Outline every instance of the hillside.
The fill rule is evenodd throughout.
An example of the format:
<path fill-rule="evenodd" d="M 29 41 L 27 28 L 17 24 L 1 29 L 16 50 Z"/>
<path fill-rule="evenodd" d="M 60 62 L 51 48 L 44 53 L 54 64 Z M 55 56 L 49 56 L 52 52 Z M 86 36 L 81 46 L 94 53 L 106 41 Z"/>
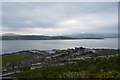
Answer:
<path fill-rule="evenodd" d="M 71 36 L 67 35 L 59 36 L 51 36 L 37 35 L 22 35 L 10 33 L 11 34 L 8 33 L 6 34 L 2 34 L 2 36 L 0 38 L 2 40 L 56 40 L 69 39 L 103 39 L 103 37 L 97 36 L 97 37 L 90 35 L 92 36 L 87 35 L 80 35 L 81 37 Z M 81 36 L 85 36 L 83 37 Z"/>
<path fill-rule="evenodd" d="M 53 53 L 50 53 L 46 51 L 36 50 L 30 50 L 22 51 L 10 54 L 6 54 L 2 55 L 3 61 L 2 72 L 4 77 L 16 77 L 20 80 L 22 80 L 22 78 L 26 78 L 27 80 L 30 78 L 36 78 L 39 80 L 41 80 L 41 78 L 120 78 L 120 67 L 119 69 L 120 61 L 120 50 L 118 49 L 92 49 L 80 47 L 78 47 L 78 48 L 62 50 L 53 50 Z"/>
<path fill-rule="evenodd" d="M 19 36 L 2 36 L 1 39 L 4 40 L 50 40 L 63 39 L 77 39 L 75 38 L 63 36 L 43 36 L 29 35 L 21 35 Z"/>
<path fill-rule="evenodd" d="M 119 78 L 120 76 L 119 62 L 118 62 L 120 59 L 120 57 L 112 57 L 114 58 L 106 59 L 100 59 L 92 60 L 94 59 L 89 59 L 78 61 L 75 63 L 71 64 L 67 64 L 63 66 L 59 66 L 47 67 L 48 66 L 32 70 L 30 70 L 17 74 L 11 75 L 12 77 L 16 77 L 21 80 L 23 78 L 27 78 L 25 79 L 32 78 L 39 78 L 37 79 L 46 78 Z M 31 75 L 33 76 L 30 76 Z"/>
<path fill-rule="evenodd" d="M 118 34 L 116 33 L 74 33 L 72 34 L 67 34 L 63 36 L 66 36 L 76 38 L 117 38 L 118 36 Z"/>

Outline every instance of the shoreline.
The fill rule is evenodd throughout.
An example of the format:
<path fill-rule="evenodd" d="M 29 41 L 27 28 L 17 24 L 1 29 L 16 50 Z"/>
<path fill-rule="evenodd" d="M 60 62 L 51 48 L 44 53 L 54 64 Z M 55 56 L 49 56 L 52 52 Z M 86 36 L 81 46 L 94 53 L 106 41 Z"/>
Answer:
<path fill-rule="evenodd" d="M 74 39 L 70 38 L 72 39 L 0 39 L 1 41 L 4 40 L 75 40 L 76 39 L 76 40 L 89 39 L 97 39 L 95 40 L 101 39 L 105 39 L 107 38 L 72 38 Z"/>
<path fill-rule="evenodd" d="M 19 53 L 27 51 L 35 51 L 33 50 L 38 51 L 46 51 L 47 53 L 47 51 L 60 50 L 65 50 L 79 48 L 77 47 L 73 47 L 75 48 L 71 48 L 59 49 L 54 49 L 48 50 L 36 49 L 27 49 L 29 50 L 25 49 L 27 50 L 22 50 L 11 52 L 4 53 L 0 54 L 0 56 L 5 55 L 7 55 Z M 90 49 L 103 50 L 120 50 L 117 48 L 94 48 L 84 47 L 82 48 Z"/>

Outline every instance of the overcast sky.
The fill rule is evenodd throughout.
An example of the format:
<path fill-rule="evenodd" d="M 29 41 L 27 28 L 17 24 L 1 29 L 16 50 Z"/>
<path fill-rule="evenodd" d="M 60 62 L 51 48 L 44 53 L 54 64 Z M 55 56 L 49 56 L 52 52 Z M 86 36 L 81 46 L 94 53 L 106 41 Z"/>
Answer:
<path fill-rule="evenodd" d="M 93 32 L 111 32 L 116 33 L 118 30 L 118 3 L 116 2 L 84 2 L 65 2 L 55 2 L 25 2 L 5 2 L 2 5 L 2 23 L 3 33 L 9 33 L 28 34 L 35 34 L 54 35 L 60 35 L 74 33 Z"/>

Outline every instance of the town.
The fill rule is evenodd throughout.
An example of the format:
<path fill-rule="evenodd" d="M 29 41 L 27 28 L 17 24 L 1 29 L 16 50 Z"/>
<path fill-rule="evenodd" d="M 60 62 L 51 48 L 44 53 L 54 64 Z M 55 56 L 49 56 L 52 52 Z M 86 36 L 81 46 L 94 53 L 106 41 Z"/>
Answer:
<path fill-rule="evenodd" d="M 32 55 L 32 58 L 27 58 L 23 60 L 18 61 L 14 61 L 6 63 L 7 64 L 2 65 L 2 75 L 0 76 L 7 76 L 18 73 L 26 71 L 26 70 L 35 69 L 47 66 L 56 66 L 63 65 L 67 64 L 76 63 L 76 61 L 88 59 L 92 59 L 95 60 L 99 58 L 101 59 L 105 58 L 108 59 L 115 56 L 120 56 L 120 50 L 118 49 L 96 49 L 92 48 L 94 49 L 79 47 L 75 47 L 75 48 L 59 50 L 60 49 L 46 50 L 29 50 L 16 52 L 9 54 L 3 54 L 2 56 L 3 58 L 7 56 L 14 55 L 18 56 L 19 55 L 24 54 L 30 56 L 28 55 Z"/>

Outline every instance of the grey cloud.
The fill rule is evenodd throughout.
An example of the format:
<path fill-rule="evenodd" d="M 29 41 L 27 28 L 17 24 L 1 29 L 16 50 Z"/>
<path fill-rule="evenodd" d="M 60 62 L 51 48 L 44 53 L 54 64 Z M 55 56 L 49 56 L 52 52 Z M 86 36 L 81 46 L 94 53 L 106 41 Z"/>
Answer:
<path fill-rule="evenodd" d="M 68 3 L 62 2 L 64 3 L 50 2 L 37 2 L 39 3 L 33 2 L 31 3 L 27 2 L 23 2 L 19 3 L 15 2 L 8 3 L 10 2 L 4 2 L 2 6 L 2 14 L 3 12 L 2 18 L 3 28 L 5 28 L 5 26 L 8 30 L 10 29 L 11 31 L 11 29 L 15 30 L 19 29 L 23 30 L 25 28 L 45 28 L 43 29 L 50 28 L 59 28 L 62 26 L 58 24 L 64 20 L 68 20 L 74 18 L 81 18 L 83 16 L 88 16 L 92 14 L 95 15 L 103 17 L 103 19 L 106 18 L 111 17 L 115 17 L 116 20 L 117 8 L 118 10 L 117 3 L 118 2 L 101 2 L 97 3 L 93 2 L 89 3 L 79 2 L 81 3 L 73 2 Z M 108 27 L 104 26 L 107 27 L 103 29 L 105 29 Z M 63 25 L 62 27 L 64 27 Z M 111 27 L 110 29 L 112 29 Z M 83 27 L 84 29 L 84 26 Z M 86 30 L 87 32 L 87 29 Z"/>

